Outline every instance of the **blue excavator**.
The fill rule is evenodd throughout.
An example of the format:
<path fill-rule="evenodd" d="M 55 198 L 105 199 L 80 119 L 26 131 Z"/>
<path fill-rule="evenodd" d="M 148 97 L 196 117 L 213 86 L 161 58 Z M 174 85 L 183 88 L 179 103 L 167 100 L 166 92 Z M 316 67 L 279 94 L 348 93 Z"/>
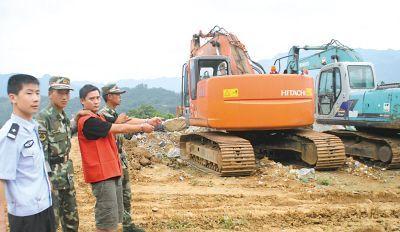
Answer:
<path fill-rule="evenodd" d="M 319 46 L 293 46 L 287 56 L 277 59 L 274 65 L 280 64 L 283 58 L 288 59 L 284 73 L 300 73 L 307 74 L 309 70 L 319 69 L 315 82 L 316 120 L 317 124 L 340 125 L 347 129 L 327 131 L 329 133 L 340 137 L 345 145 L 346 155 L 364 157 L 380 162 L 388 168 L 400 168 L 400 83 L 382 84 L 378 85 L 373 64 L 368 62 L 364 62 L 361 56 L 354 50 L 342 44 L 336 40 L 332 39 L 330 43 Z M 300 50 L 309 51 L 316 51 L 316 53 L 300 58 Z"/>

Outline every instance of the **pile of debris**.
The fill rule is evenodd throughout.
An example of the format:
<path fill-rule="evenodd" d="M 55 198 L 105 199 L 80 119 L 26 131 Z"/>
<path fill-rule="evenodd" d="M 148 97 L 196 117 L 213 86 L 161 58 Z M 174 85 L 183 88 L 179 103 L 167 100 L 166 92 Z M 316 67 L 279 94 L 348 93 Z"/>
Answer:
<path fill-rule="evenodd" d="M 157 158 L 146 149 L 142 147 L 138 147 L 138 141 L 135 137 L 130 140 L 125 140 L 124 143 L 124 149 L 126 153 L 130 168 L 134 170 L 140 170 L 143 166 L 148 166 L 156 162 L 158 162 Z"/>
<path fill-rule="evenodd" d="M 274 180 L 282 179 L 293 180 L 298 180 L 305 183 L 317 181 L 318 182 L 320 176 L 313 167 L 301 167 L 289 165 L 282 165 L 281 163 L 271 160 L 265 157 L 258 161 L 258 168 L 256 172 L 256 175 Z M 376 180 L 385 181 L 384 174 L 385 168 L 373 165 L 369 166 L 367 162 L 361 162 L 352 158 L 353 157 L 347 157 L 345 167 L 339 169 L 355 176 L 365 177 Z"/>
<path fill-rule="evenodd" d="M 282 182 L 292 181 L 296 181 L 304 183 L 309 183 L 318 182 L 319 180 L 317 177 L 316 170 L 311 167 L 300 167 L 297 165 L 283 165 L 282 163 L 274 161 L 265 157 L 260 160 L 257 163 L 258 168 L 256 172 L 256 176 L 260 176 L 260 182 L 262 182 L 266 179 L 276 181 L 277 183 Z"/>
<path fill-rule="evenodd" d="M 180 156 L 179 141 L 181 134 L 180 132 L 157 132 L 159 131 L 148 134 L 144 134 L 137 137 L 138 139 L 139 146 L 144 148 L 151 154 L 155 157 L 162 163 L 168 166 L 174 166 L 181 161 Z"/>
<path fill-rule="evenodd" d="M 176 118 L 165 121 L 160 129 L 152 133 L 148 134 L 143 133 L 133 136 L 131 140 L 125 140 L 124 145 L 130 165 L 131 171 L 141 170 L 142 167 L 151 166 L 156 163 L 162 163 L 170 167 L 178 169 L 187 165 L 180 152 L 180 137 L 185 134 L 208 131 L 210 129 L 197 127 L 186 127 L 186 123 L 184 118 Z M 305 183 L 310 183 L 317 182 L 321 177 L 316 172 L 314 168 L 295 164 L 284 165 L 281 163 L 265 157 L 257 161 L 257 168 L 255 175 L 260 177 L 260 183 L 264 183 L 266 179 L 277 181 L 299 181 Z M 340 169 L 341 170 L 356 176 L 361 176 L 377 180 L 383 180 L 382 173 L 384 168 L 375 166 L 363 161 L 361 162 L 350 157 L 351 158 L 347 158 L 345 167 Z M 329 180 L 320 182 L 324 185 L 329 185 Z"/>
<path fill-rule="evenodd" d="M 367 163 L 361 163 L 360 161 L 356 160 L 351 157 L 348 157 L 346 161 L 346 171 L 356 176 L 363 176 L 378 180 L 382 178 L 382 171 L 386 170 L 386 168 L 379 167 L 377 166 L 368 166 Z"/>
<path fill-rule="evenodd" d="M 131 169 L 135 170 L 139 170 L 143 167 L 150 166 L 158 161 L 172 167 L 179 167 L 185 164 L 184 163 L 180 156 L 179 141 L 181 135 L 194 132 L 204 131 L 204 128 L 194 127 L 186 128 L 186 123 L 184 118 L 175 118 L 163 122 L 162 129 L 149 134 L 142 133 L 134 135 L 131 140 L 124 140 L 124 148 L 127 154 Z"/>
<path fill-rule="evenodd" d="M 290 179 L 294 180 L 295 178 L 295 173 L 292 172 L 293 169 L 292 166 L 285 166 L 278 162 L 276 162 L 266 157 L 263 158 L 257 161 L 257 170 L 255 174 L 261 176 L 261 179 L 266 178 L 271 180 Z"/>

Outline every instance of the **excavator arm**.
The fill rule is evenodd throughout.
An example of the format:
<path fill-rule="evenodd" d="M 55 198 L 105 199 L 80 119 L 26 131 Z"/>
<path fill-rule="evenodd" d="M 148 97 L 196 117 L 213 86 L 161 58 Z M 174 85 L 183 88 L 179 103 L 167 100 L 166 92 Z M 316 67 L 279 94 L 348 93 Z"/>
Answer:
<path fill-rule="evenodd" d="M 318 46 L 306 46 L 302 47 L 294 46 L 290 49 L 288 56 L 287 55 L 288 60 L 286 69 L 288 73 L 294 73 L 298 74 L 301 70 L 306 69 L 310 70 L 319 69 L 328 64 L 336 62 L 362 62 L 363 60 L 359 54 L 354 50 L 340 43 L 339 41 L 332 39 L 329 43 L 324 45 Z M 299 59 L 300 50 L 304 50 L 306 51 L 311 50 L 322 51 L 309 56 Z"/>
<path fill-rule="evenodd" d="M 231 65 L 231 72 L 233 75 L 252 74 L 258 73 L 263 75 L 265 71 L 261 65 L 256 62 L 252 61 L 250 57 L 244 44 L 242 44 L 239 40 L 234 34 L 228 32 L 223 28 L 218 27 L 220 26 L 216 26 L 205 34 L 201 31 L 197 34 L 193 35 L 191 43 L 191 47 L 190 58 L 200 56 L 220 55 L 224 56 L 229 57 Z M 201 39 L 206 39 L 207 41 L 201 46 Z"/>

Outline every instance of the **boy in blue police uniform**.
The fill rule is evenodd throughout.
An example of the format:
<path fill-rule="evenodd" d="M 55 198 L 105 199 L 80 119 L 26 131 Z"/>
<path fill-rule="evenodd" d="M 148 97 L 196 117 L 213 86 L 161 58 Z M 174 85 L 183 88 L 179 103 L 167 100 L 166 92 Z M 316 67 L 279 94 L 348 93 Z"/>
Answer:
<path fill-rule="evenodd" d="M 44 156 L 38 134 L 38 124 L 31 118 L 39 109 L 40 100 L 39 83 L 35 77 L 28 75 L 18 74 L 10 77 L 8 81 L 7 92 L 10 100 L 13 106 L 13 112 L 10 119 L 4 124 L 0 131 L 0 195 L 0 212 L 4 212 L 4 185 L 7 202 L 8 219 L 11 232 L 51 232 L 55 231 L 54 213 L 52 208 L 52 204 L 50 183 L 47 174 Z M 4 215 L 0 215 L 0 224 L 5 225 Z"/>

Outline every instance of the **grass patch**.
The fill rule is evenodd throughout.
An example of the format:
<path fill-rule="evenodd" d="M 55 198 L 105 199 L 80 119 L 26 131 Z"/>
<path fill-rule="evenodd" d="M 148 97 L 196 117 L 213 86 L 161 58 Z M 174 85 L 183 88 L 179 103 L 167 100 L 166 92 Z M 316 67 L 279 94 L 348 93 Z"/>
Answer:
<path fill-rule="evenodd" d="M 233 219 L 228 216 L 227 217 L 226 215 L 221 218 L 220 217 L 219 224 L 220 226 L 225 229 L 233 229 L 235 225 L 234 226 L 234 222 Z"/>
<path fill-rule="evenodd" d="M 183 221 L 176 219 L 172 219 L 166 223 L 167 228 L 170 229 L 177 229 L 177 230 L 190 228 L 194 226 L 188 221 Z"/>
<path fill-rule="evenodd" d="M 331 180 L 327 179 L 319 179 L 318 178 L 317 183 L 324 186 L 328 186 L 332 185 L 332 184 Z"/>
<path fill-rule="evenodd" d="M 228 216 L 229 215 L 225 215 L 219 219 L 218 223 L 221 228 L 231 230 L 236 228 L 237 227 L 244 226 L 245 224 L 245 222 L 243 220 L 239 219 L 234 219 Z"/>

